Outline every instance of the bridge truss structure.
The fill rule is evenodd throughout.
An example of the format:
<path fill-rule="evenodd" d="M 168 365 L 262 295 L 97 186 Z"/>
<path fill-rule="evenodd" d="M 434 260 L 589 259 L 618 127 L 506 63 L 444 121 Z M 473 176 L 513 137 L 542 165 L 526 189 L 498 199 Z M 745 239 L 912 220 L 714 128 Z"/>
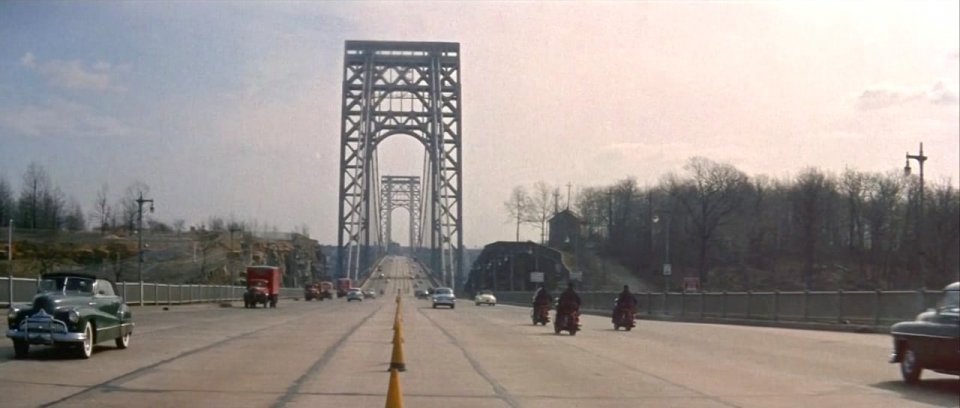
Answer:
<path fill-rule="evenodd" d="M 422 185 L 421 230 L 430 259 L 419 259 L 444 283 L 453 287 L 457 272 L 463 270 L 462 171 L 460 52 L 458 43 L 415 42 L 347 41 L 345 45 L 342 107 L 337 270 L 338 276 L 358 279 L 369 272 L 376 257 L 383 255 L 389 242 L 384 242 L 380 222 L 383 197 L 377 166 L 377 146 L 388 137 L 402 135 L 413 137 L 424 146 Z M 425 228 L 430 228 L 426 238 Z"/>
<path fill-rule="evenodd" d="M 424 203 L 421 196 L 421 178 L 417 176 L 382 176 L 380 186 L 380 216 L 381 226 L 380 230 L 383 234 L 380 238 L 379 242 L 388 246 L 393 242 L 392 231 L 392 214 L 394 209 L 401 208 L 406 209 L 409 214 L 409 232 L 408 240 L 409 248 L 414 251 L 422 246 L 421 216 Z"/>

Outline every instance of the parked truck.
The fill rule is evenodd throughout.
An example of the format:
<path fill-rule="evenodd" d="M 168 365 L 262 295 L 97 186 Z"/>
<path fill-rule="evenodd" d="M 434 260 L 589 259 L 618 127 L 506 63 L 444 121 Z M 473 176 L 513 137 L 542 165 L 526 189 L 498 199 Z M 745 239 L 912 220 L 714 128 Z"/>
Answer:
<path fill-rule="evenodd" d="M 334 286 L 332 282 L 328 281 L 321 281 L 320 284 L 320 299 L 333 299 L 334 291 Z"/>
<path fill-rule="evenodd" d="M 278 302 L 281 282 L 281 271 L 279 267 L 269 266 L 248 266 L 246 269 L 246 283 L 247 289 L 243 296 L 245 308 L 256 308 L 259 303 L 266 307 L 276 308 Z"/>
<path fill-rule="evenodd" d="M 315 299 L 322 300 L 320 287 L 319 283 L 309 283 L 305 285 L 304 292 L 304 298 L 307 302 Z"/>
<path fill-rule="evenodd" d="M 340 297 L 346 296 L 347 292 L 352 286 L 352 280 L 349 278 L 338 278 L 337 281 L 337 296 Z"/>

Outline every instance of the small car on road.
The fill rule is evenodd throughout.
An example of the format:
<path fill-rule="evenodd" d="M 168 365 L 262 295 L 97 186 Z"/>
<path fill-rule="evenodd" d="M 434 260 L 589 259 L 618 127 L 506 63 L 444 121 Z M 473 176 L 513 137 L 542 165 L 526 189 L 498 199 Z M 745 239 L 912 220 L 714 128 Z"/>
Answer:
<path fill-rule="evenodd" d="M 432 307 L 436 308 L 439 306 L 447 306 L 452 309 L 455 308 L 456 299 L 452 288 L 442 287 L 434 290 L 432 297 Z"/>
<path fill-rule="evenodd" d="M 484 290 L 475 296 L 475 305 L 479 306 L 482 304 L 493 306 L 496 306 L 497 300 L 492 291 L 488 290 Z"/>
<path fill-rule="evenodd" d="M 363 297 L 366 299 L 375 299 L 377 295 L 376 296 L 376 291 L 372 289 L 370 289 L 362 291 Z"/>
<path fill-rule="evenodd" d="M 30 305 L 15 305 L 8 310 L 8 329 L 6 335 L 13 340 L 15 358 L 26 358 L 31 345 L 45 345 L 70 348 L 75 356 L 82 359 L 90 358 L 95 344 L 114 341 L 117 348 L 125 349 L 129 346 L 134 326 L 131 311 L 122 298 L 116 295 L 113 285 L 110 281 L 86 274 L 72 272 L 47 273 L 41 276 L 38 291 Z"/>
<path fill-rule="evenodd" d="M 347 291 L 346 296 L 348 302 L 354 300 L 361 301 L 365 298 L 364 297 L 362 290 L 358 288 L 352 288 Z"/>
<path fill-rule="evenodd" d="M 923 369 L 927 369 L 950 375 L 960 375 L 960 282 L 955 282 L 945 287 L 942 297 L 936 308 L 920 313 L 914 321 L 901 322 L 892 326 L 890 331 L 893 338 L 893 352 L 890 358 L 890 363 L 899 363 L 902 377 L 906 383 L 918 383 Z"/>

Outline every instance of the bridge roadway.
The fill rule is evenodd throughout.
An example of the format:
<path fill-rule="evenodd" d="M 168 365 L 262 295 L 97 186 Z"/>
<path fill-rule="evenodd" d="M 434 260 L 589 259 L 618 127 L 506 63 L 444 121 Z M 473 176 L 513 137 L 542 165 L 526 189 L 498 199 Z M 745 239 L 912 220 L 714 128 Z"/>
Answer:
<path fill-rule="evenodd" d="M 891 407 L 958 406 L 960 383 L 956 378 L 925 372 L 925 382 L 911 388 L 900 383 L 896 366 L 886 363 L 890 341 L 886 335 L 842 333 L 734 326 L 643 321 L 631 332 L 614 332 L 606 317 L 584 316 L 583 330 L 574 337 L 554 335 L 549 327 L 531 326 L 526 308 L 506 306 L 479 307 L 464 299 L 455 310 L 432 309 L 429 302 L 411 297 L 418 270 L 405 258 L 390 258 L 383 265 L 384 279 L 367 282 L 371 289 L 403 293 L 403 328 L 406 371 L 399 377 L 406 407 L 842 407 Z M 393 295 L 372 300 L 311 302 L 283 300 L 276 310 L 198 305 L 136 308 L 137 326 L 130 350 L 117 350 L 111 344 L 97 348 L 91 360 L 74 360 L 51 348 L 35 348 L 27 360 L 12 360 L 13 349 L 7 340 L 0 349 L 0 406 L 202 407 L 382 407 L 387 389 L 394 307 Z"/>

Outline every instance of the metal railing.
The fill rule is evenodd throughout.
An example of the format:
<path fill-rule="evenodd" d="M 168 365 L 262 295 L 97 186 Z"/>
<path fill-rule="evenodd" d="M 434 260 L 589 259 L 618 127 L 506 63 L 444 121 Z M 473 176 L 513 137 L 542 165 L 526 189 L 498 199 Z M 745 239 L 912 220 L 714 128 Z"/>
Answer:
<path fill-rule="evenodd" d="M 143 298 L 141 302 L 138 282 L 121 282 L 116 284 L 117 294 L 123 298 L 129 305 L 170 305 L 212 302 L 241 301 L 245 288 L 241 286 L 217 285 L 177 284 L 143 283 Z M 30 302 L 37 291 L 39 283 L 38 279 L 22 278 L 13 278 L 11 291 L 11 279 L 0 279 L 0 307 L 11 305 L 11 295 L 13 304 Z M 280 294 L 281 298 L 292 298 L 302 296 L 303 290 L 298 288 L 281 288 Z"/>
<path fill-rule="evenodd" d="M 799 291 L 785 292 L 775 291 L 753 292 L 701 292 L 693 293 L 671 292 L 648 292 L 634 293 L 639 303 L 637 311 L 639 315 L 675 317 L 685 319 L 718 319 L 824 323 L 881 326 L 912 319 L 920 312 L 935 306 L 944 293 L 940 290 L 898 291 L 838 291 Z M 580 292 L 583 308 L 589 310 L 611 310 L 618 292 Z M 531 305 L 532 292 L 501 292 L 496 294 L 500 303 L 522 305 Z"/>

